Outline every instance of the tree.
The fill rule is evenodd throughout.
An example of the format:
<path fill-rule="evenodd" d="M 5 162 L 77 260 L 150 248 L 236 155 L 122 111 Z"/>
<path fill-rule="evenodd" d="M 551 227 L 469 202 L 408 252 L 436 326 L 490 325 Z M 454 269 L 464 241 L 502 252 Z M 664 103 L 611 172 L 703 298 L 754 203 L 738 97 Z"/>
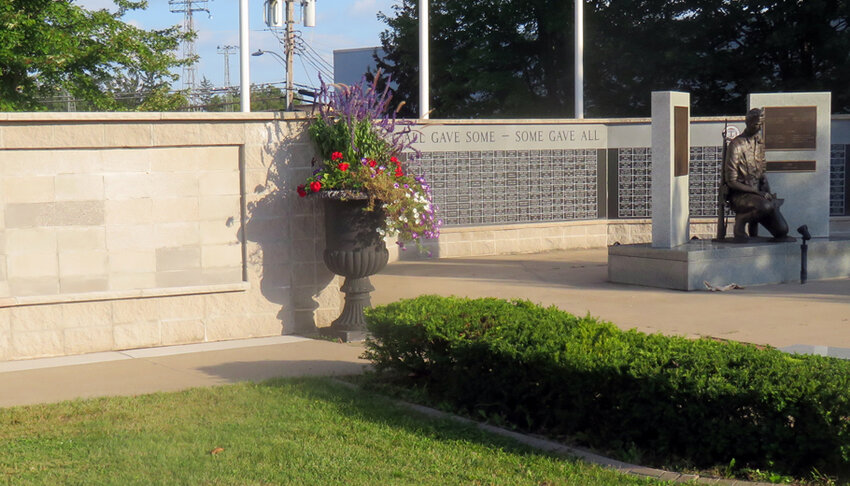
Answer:
<path fill-rule="evenodd" d="M 566 116 L 572 112 L 572 63 L 572 2 L 541 0 L 430 0 L 431 32 L 431 104 L 437 117 L 521 116 L 531 112 L 541 116 Z M 415 114 L 418 110 L 418 0 L 403 0 L 394 7 L 396 16 L 378 15 L 391 28 L 380 35 L 387 58 L 378 61 L 378 67 L 392 76 L 399 86 L 395 101 L 406 101 L 405 114 Z"/>
<path fill-rule="evenodd" d="M 171 83 L 179 77 L 171 70 L 194 60 L 177 58 L 175 51 L 185 36 L 178 27 L 147 31 L 121 21 L 127 11 L 146 8 L 147 1 L 114 0 L 119 9 L 114 14 L 106 10 L 89 11 L 73 4 L 70 0 L 5 0 L 0 5 L 0 111 L 45 110 L 47 98 L 63 93 L 84 103 L 87 108 L 94 110 L 162 110 L 173 109 L 186 104 L 182 94 L 169 92 Z"/>
<path fill-rule="evenodd" d="M 588 0 L 585 9 L 585 107 L 588 116 L 649 116 L 650 96 L 652 90 L 681 90 L 691 92 L 695 114 L 710 115 L 744 112 L 747 93 L 763 91 L 832 90 L 834 112 L 850 112 L 850 6 L 848 0 Z M 431 0 L 431 102 L 436 117 L 487 116 L 573 116 L 573 1 L 555 0 Z M 408 115 L 415 115 L 418 98 L 418 1 L 404 0 L 395 9 L 395 16 L 379 15 L 390 28 L 381 35 L 386 59 L 378 65 L 400 84 L 397 96 L 408 102 Z"/>

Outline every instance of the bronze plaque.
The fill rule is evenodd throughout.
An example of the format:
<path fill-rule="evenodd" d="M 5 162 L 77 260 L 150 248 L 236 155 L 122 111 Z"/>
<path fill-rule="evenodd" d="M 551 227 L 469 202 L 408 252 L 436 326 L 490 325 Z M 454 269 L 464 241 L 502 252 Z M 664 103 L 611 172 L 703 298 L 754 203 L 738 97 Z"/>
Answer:
<path fill-rule="evenodd" d="M 812 160 L 807 161 L 766 161 L 766 170 L 769 172 L 779 172 L 783 171 L 788 172 L 812 172 L 816 171 L 816 161 Z"/>
<path fill-rule="evenodd" d="M 689 109 L 685 106 L 674 106 L 674 177 L 688 175 L 689 171 Z"/>
<path fill-rule="evenodd" d="M 765 150 L 816 150 L 817 122 L 817 108 L 813 106 L 797 106 L 795 107 L 764 107 L 764 124 Z"/>

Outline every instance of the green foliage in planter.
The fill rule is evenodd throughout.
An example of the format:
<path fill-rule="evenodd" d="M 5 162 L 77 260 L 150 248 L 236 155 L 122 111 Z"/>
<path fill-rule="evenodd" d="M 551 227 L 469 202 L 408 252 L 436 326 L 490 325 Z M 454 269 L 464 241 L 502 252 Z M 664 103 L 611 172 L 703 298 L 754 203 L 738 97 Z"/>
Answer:
<path fill-rule="evenodd" d="M 556 436 L 567 435 L 595 448 L 643 451 L 643 459 L 658 464 L 683 464 L 700 468 L 728 464 L 734 458 L 739 467 L 768 469 L 788 474 L 807 475 L 813 468 L 834 473 L 847 471 L 850 464 L 850 362 L 823 357 L 792 355 L 739 343 L 644 334 L 636 331 L 623 331 L 607 323 L 518 300 L 448 298 L 427 295 L 368 310 L 367 319 L 372 336 L 365 352 L 379 371 L 393 371 L 425 389 L 431 397 L 469 414 L 493 417 L 519 427 Z"/>

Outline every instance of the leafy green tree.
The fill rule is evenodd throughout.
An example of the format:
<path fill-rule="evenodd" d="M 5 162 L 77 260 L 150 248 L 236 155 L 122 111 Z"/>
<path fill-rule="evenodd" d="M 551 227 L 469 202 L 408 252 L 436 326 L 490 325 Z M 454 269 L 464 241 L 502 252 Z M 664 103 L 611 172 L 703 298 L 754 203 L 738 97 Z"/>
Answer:
<path fill-rule="evenodd" d="M 572 3 L 559 0 L 430 0 L 431 34 L 431 99 L 435 117 L 521 116 L 532 113 L 542 116 L 569 116 L 572 111 Z M 378 61 L 378 67 L 389 74 L 399 86 L 395 101 L 406 101 L 404 114 L 418 113 L 418 0 L 403 0 L 394 6 L 395 16 L 379 15 L 391 27 L 380 36 L 387 58 Z"/>
<path fill-rule="evenodd" d="M 834 112 L 850 112 L 850 0 L 587 0 L 585 8 L 585 111 L 588 116 L 648 116 L 650 109 L 650 95 L 652 90 L 681 90 L 691 92 L 695 115 L 740 113 L 746 109 L 746 95 L 752 92 L 781 91 L 832 91 Z M 435 117 L 540 116 L 573 116 L 573 0 L 431 0 L 431 104 Z M 418 114 L 418 0 L 402 0 L 394 9 L 394 16 L 380 15 L 389 27 L 381 36 L 386 57 L 378 65 L 399 84 L 397 99 L 407 101 L 407 115 Z"/>
<path fill-rule="evenodd" d="M 147 8 L 147 1 L 114 0 L 118 8 L 114 14 L 106 10 L 90 11 L 73 4 L 71 0 L 3 0 L 0 4 L 0 111 L 32 111 L 48 109 L 45 100 L 59 94 L 65 94 L 80 101 L 88 109 L 100 111 L 135 109 L 142 110 L 171 110 L 187 104 L 181 93 L 170 93 L 170 84 L 179 77 L 172 70 L 194 60 L 177 58 L 175 51 L 185 36 L 178 27 L 147 31 L 121 21 L 126 11 Z"/>

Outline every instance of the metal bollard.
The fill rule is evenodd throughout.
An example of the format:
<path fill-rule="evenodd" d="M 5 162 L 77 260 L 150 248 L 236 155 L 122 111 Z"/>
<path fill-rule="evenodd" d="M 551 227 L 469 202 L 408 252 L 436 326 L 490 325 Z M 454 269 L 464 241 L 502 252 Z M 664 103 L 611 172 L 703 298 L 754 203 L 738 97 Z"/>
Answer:
<path fill-rule="evenodd" d="M 811 236 L 808 230 L 807 225 L 803 225 L 797 228 L 797 232 L 802 236 L 801 253 L 801 269 L 800 276 L 801 284 L 805 283 L 807 279 L 807 241 L 811 239 Z"/>

